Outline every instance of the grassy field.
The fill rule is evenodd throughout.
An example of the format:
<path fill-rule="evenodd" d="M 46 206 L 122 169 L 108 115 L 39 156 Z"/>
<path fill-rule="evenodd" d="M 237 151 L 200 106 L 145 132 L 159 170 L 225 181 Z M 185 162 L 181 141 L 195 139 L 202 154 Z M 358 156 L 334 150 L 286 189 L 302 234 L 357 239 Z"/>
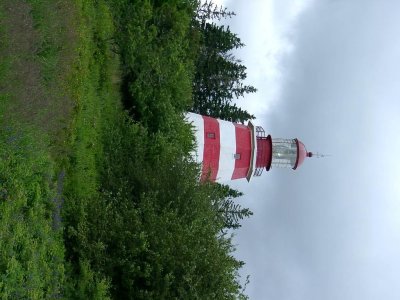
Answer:
<path fill-rule="evenodd" d="M 0 293 L 3 299 L 14 299 L 29 298 L 33 299 L 56 298 L 63 293 L 65 278 L 64 244 L 61 227 L 54 223 L 54 202 L 60 198 L 57 188 L 59 170 L 52 154 L 56 133 L 62 133 L 62 119 L 66 117 L 66 112 L 56 113 L 56 103 L 63 97 L 50 95 L 58 88 L 49 86 L 45 84 L 60 84 L 61 80 L 46 80 L 42 75 L 54 76 L 56 70 L 45 67 L 46 54 L 39 54 L 47 37 L 35 24 L 33 16 L 35 12 L 28 2 L 2 1 L 0 7 L 1 58 L 0 63 L 0 113 L 1 117 L 0 144 L 0 237 L 0 272 L 1 276 Z"/>
<path fill-rule="evenodd" d="M 64 232 L 61 220 L 61 207 L 65 186 L 74 185 L 74 193 L 80 195 L 91 193 L 96 187 L 96 174 L 95 157 L 101 150 L 95 140 L 99 133 L 101 104 L 119 107 L 117 87 L 113 88 L 111 82 L 112 76 L 117 74 L 118 62 L 116 57 L 109 56 L 101 42 L 108 38 L 107 34 L 112 34 L 113 27 L 105 5 L 96 7 L 89 1 L 75 1 L 72 6 L 70 1 L 2 1 L 0 7 L 1 58 L 0 63 L 0 109 L 1 119 L 0 144 L 0 237 L 0 272 L 1 276 L 0 293 L 3 299 L 31 298 L 36 299 L 53 298 L 86 294 L 84 283 L 94 291 L 93 276 L 87 264 L 82 263 L 82 278 L 73 278 L 72 265 L 65 260 Z M 91 294 L 105 298 L 100 281 L 98 290 Z M 65 176 L 74 167 L 74 176 Z M 96 33 L 92 31 L 92 22 L 96 22 Z M 98 45 L 94 41 L 93 34 L 98 36 Z"/>
<path fill-rule="evenodd" d="M 191 127 L 184 122 L 183 115 L 191 103 L 191 86 L 197 38 L 190 26 L 195 3 L 190 1 L 66 0 L 0 0 L 0 291 L 1 299 L 108 299 L 245 299 L 237 270 L 244 264 L 234 258 L 231 238 L 222 233 L 223 221 L 216 207 L 227 195 L 229 189 L 210 184 L 198 184 L 199 168 L 189 158 L 193 145 Z"/>

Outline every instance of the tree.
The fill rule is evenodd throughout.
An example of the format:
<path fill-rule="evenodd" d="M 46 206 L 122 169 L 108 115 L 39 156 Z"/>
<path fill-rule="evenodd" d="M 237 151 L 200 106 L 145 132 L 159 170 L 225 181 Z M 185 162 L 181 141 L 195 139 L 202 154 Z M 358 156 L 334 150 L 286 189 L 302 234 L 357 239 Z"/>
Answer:
<path fill-rule="evenodd" d="M 202 37 L 197 59 L 195 63 L 195 72 L 193 84 L 193 102 L 192 111 L 201 114 L 223 119 L 242 122 L 254 118 L 254 116 L 236 106 L 232 101 L 243 97 L 245 94 L 257 92 L 254 87 L 243 83 L 247 76 L 246 71 L 246 67 L 230 52 L 244 46 L 239 37 L 230 30 L 229 26 L 219 25 L 209 21 L 215 19 L 219 20 L 222 18 L 233 16 L 235 14 L 221 7 L 219 8 L 210 1 L 199 6 L 196 17 L 194 18 L 193 25 L 200 33 Z"/>
<path fill-rule="evenodd" d="M 203 3 L 199 2 L 196 10 L 195 21 L 202 23 L 204 23 L 208 20 L 214 20 L 212 19 L 220 20 L 224 18 L 235 16 L 235 12 L 229 11 L 227 9 L 212 2 L 207 0 Z"/>
<path fill-rule="evenodd" d="M 238 223 L 245 218 L 249 217 L 254 214 L 247 208 L 243 208 L 240 204 L 235 203 L 234 199 L 241 197 L 243 193 L 233 189 L 226 185 L 215 183 L 215 190 L 214 194 L 217 195 L 214 201 L 213 205 L 216 212 L 217 218 L 223 223 L 222 227 L 221 232 L 225 233 L 225 229 L 236 229 L 242 226 Z"/>
<path fill-rule="evenodd" d="M 246 111 L 238 107 L 237 107 L 235 103 L 234 105 L 226 105 L 221 107 L 220 118 L 229 121 L 237 123 L 242 123 L 242 125 L 245 121 L 255 119 L 255 116 L 250 114 Z"/>

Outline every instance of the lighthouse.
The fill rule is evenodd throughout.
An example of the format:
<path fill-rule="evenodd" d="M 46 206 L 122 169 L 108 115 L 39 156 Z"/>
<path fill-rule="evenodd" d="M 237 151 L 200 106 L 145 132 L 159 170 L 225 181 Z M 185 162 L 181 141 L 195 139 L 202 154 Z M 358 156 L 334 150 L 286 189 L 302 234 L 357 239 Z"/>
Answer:
<path fill-rule="evenodd" d="M 188 112 L 187 117 L 188 122 L 192 124 L 196 141 L 196 150 L 193 156 L 196 161 L 201 164 L 202 171 L 201 176 L 202 181 L 207 180 L 221 182 L 226 182 L 231 180 L 244 179 L 250 181 L 252 177 L 260 176 L 264 170 L 268 171 L 273 167 L 297 169 L 307 157 L 313 157 L 312 153 L 307 151 L 305 145 L 296 138 L 292 139 L 273 138 L 265 133 L 264 129 L 260 126 L 255 126 L 251 121 L 246 125 L 234 123 Z"/>

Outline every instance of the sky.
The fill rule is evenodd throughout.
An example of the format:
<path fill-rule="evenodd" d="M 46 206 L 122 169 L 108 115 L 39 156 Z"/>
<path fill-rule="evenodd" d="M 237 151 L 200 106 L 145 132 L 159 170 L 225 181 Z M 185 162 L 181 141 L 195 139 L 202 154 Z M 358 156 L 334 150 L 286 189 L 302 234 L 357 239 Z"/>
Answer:
<path fill-rule="evenodd" d="M 251 209 L 255 214 L 242 223 L 242 228 L 237 231 L 235 240 L 237 247 L 236 256 L 247 263 L 241 272 L 242 276 L 250 275 L 250 282 L 246 290 L 251 299 L 300 300 L 400 299 L 400 182 L 400 80 L 400 17 L 400 0 L 218 0 L 238 15 L 227 21 L 233 31 L 239 35 L 246 46 L 234 54 L 247 66 L 248 82 L 258 88 L 258 92 L 241 99 L 238 104 L 257 116 L 256 124 L 262 126 L 272 137 L 298 138 L 312 151 L 331 154 L 328 158 L 309 158 L 297 171 L 274 168 L 249 182 L 233 182 L 232 186 L 244 192 L 245 196 L 238 200 L 242 205 Z"/>

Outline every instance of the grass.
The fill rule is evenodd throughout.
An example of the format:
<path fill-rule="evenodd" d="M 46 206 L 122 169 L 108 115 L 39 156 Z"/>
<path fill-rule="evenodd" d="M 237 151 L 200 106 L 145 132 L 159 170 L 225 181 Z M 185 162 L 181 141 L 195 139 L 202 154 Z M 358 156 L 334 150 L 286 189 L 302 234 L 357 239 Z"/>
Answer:
<path fill-rule="evenodd" d="M 51 138 L 50 148 L 52 155 L 56 161 L 60 161 L 65 154 L 65 150 L 68 146 L 68 137 L 70 128 L 70 121 L 72 117 L 75 101 L 69 87 L 74 65 L 78 59 L 78 48 L 77 44 L 79 39 L 77 31 L 79 19 L 76 5 L 64 0 L 59 1 L 43 0 L 28 0 L 32 10 L 31 13 L 34 29 L 39 33 L 36 42 L 36 50 L 34 60 L 40 67 L 40 85 L 43 90 L 44 97 L 46 101 L 40 105 L 39 110 L 44 121 L 38 124 Z"/>
<path fill-rule="evenodd" d="M 98 274 L 92 270 L 90 262 L 79 257 L 77 248 L 81 246 L 89 229 L 86 222 L 88 213 L 96 206 L 101 184 L 99 176 L 103 158 L 102 133 L 106 124 L 115 120 L 122 112 L 119 91 L 119 86 L 113 83 L 113 78 L 118 78 L 119 68 L 118 56 L 111 51 L 112 44 L 108 41 L 114 33 L 113 24 L 108 6 L 102 1 L 76 1 L 79 24 L 78 29 L 77 58 L 72 73 L 68 81 L 68 90 L 71 94 L 75 102 L 75 109 L 69 133 L 69 146 L 67 158 L 64 164 L 66 168 L 66 178 L 64 190 L 66 204 L 64 208 L 64 214 L 67 226 L 64 231 L 64 237 L 67 250 L 67 258 L 71 267 L 70 280 L 71 287 L 67 293 L 70 298 L 107 298 L 109 286 L 108 279 L 105 275 Z"/>
<path fill-rule="evenodd" d="M 42 299 L 48 297 L 57 297 L 61 293 L 64 280 L 64 249 L 61 230 L 52 227 L 52 200 L 56 195 L 50 184 L 53 179 L 54 166 L 45 148 L 41 145 L 43 137 L 26 128 L 21 129 L 15 124 L 4 125 L 0 138 L 0 194 L 0 216 L 1 239 L 0 248 L 0 272 L 1 276 L 0 293 L 3 299 L 14 299 L 28 297 L 34 299 Z"/>
<path fill-rule="evenodd" d="M 21 52 L 15 53 L 8 51 L 10 47 L 15 45 L 20 37 L 11 37 L 10 32 L 10 23 L 5 13 L 6 3 L 0 6 L 0 30 L 1 40 L 0 79 L 2 83 L 0 87 L 0 198 L 0 294 L 2 299 L 13 299 L 28 298 L 33 299 L 56 298 L 61 295 L 65 278 L 64 249 L 62 231 L 54 227 L 52 218 L 53 200 L 56 196 L 56 182 L 54 162 L 50 156 L 49 146 L 49 137 L 44 130 L 40 129 L 32 118 L 28 119 L 22 109 L 15 109 L 15 101 L 21 93 L 17 90 L 29 79 L 37 80 L 16 74 L 15 68 L 21 70 L 23 63 L 28 63 L 29 67 L 34 65 L 33 56 L 27 54 L 27 49 L 22 45 L 18 48 Z M 24 13 L 25 6 L 17 4 L 15 8 L 20 10 L 16 14 Z"/>
<path fill-rule="evenodd" d="M 0 117 L 0 241 L 0 294 L 2 299 L 30 298 L 37 299 L 66 297 L 70 298 L 91 296 L 99 298 L 107 298 L 107 285 L 105 281 L 96 281 L 87 262 L 80 262 L 79 278 L 72 278 L 73 268 L 65 259 L 65 251 L 62 227 L 54 226 L 55 200 L 61 197 L 59 189 L 63 179 L 58 174 L 65 168 L 69 174 L 74 174 L 65 186 L 74 186 L 74 193 L 83 199 L 95 191 L 98 187 L 96 158 L 102 150 L 96 140 L 101 122 L 100 115 L 102 99 L 113 99 L 112 103 L 117 105 L 118 95 L 112 94 L 111 82 L 106 82 L 110 77 L 111 65 L 105 56 L 103 42 L 112 29 L 105 5 L 93 5 L 92 1 L 75 1 L 72 6 L 69 1 L 7 1 L 0 5 L 0 35 L 2 42 L 0 46 Z M 34 44 L 23 44 L 26 35 L 34 35 Z M 12 23 L 23 15 L 28 25 Z M 96 19 L 96 33 L 90 27 Z M 114 56 L 114 69 L 118 68 L 118 62 Z M 5 10 L 12 12 L 6 15 Z"/>
<path fill-rule="evenodd" d="M 116 120 L 122 112 L 122 107 L 120 101 L 119 86 L 112 82 L 112 78 L 118 77 L 119 63 L 118 57 L 110 49 L 111 45 L 106 43 L 113 31 L 110 13 L 107 7 L 103 1 L 99 1 L 95 6 L 88 3 L 92 1 L 81 1 L 79 9 L 83 22 L 79 26 L 78 59 L 70 78 L 69 89 L 75 100 L 75 112 L 70 131 L 69 143 L 71 147 L 66 164 L 68 169 L 68 180 L 66 184 L 66 194 L 70 193 L 70 197 L 79 199 L 80 204 L 97 195 L 100 186 L 99 175 L 102 155 L 103 155 L 101 138 L 104 127 L 108 123 Z M 92 30 L 93 22 L 96 26 Z"/>

